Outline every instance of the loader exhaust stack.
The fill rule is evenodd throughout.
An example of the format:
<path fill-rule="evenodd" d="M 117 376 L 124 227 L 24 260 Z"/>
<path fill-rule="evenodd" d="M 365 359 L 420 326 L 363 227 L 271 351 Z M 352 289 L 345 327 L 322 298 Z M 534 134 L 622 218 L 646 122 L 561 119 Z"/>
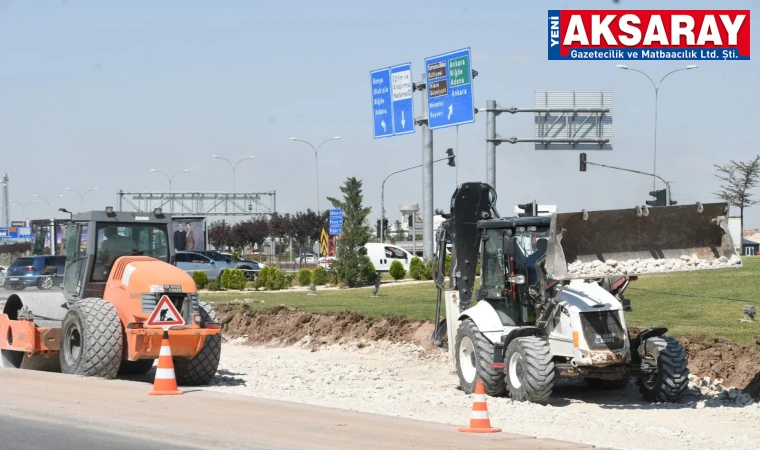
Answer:
<path fill-rule="evenodd" d="M 742 267 L 741 258 L 736 254 L 728 228 L 728 203 L 697 204 L 662 207 L 638 207 L 630 209 L 560 213 L 553 214 L 545 263 L 545 269 L 550 279 L 561 280 L 618 276 L 634 276 L 657 273 L 667 273 Z"/>

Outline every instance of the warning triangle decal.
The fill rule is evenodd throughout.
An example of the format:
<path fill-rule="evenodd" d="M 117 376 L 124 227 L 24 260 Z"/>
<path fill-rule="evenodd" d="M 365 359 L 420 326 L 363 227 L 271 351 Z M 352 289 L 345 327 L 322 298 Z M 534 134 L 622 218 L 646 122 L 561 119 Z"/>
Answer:
<path fill-rule="evenodd" d="M 146 323 L 146 326 L 153 327 L 166 327 L 176 325 L 184 325 L 184 320 L 181 315 L 167 295 L 163 295 Z"/>

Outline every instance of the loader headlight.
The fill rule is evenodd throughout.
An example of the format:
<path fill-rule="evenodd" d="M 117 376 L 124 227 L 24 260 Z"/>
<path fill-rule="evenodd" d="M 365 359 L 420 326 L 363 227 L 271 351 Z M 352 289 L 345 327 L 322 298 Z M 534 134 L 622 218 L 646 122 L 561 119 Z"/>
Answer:
<path fill-rule="evenodd" d="M 509 277 L 508 281 L 511 283 L 518 284 L 524 284 L 526 280 L 525 276 L 523 275 L 517 275 Z"/>

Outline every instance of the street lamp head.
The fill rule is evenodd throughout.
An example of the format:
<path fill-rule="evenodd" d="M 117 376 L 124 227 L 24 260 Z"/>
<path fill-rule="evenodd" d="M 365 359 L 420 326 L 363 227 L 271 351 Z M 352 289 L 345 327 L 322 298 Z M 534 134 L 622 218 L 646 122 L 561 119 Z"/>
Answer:
<path fill-rule="evenodd" d="M 185 169 L 185 170 L 182 171 L 184 172 L 190 172 L 190 170 L 189 169 Z"/>
<path fill-rule="evenodd" d="M 249 156 L 248 159 L 255 159 L 255 156 Z"/>
<path fill-rule="evenodd" d="M 332 139 L 339 140 L 342 138 L 340 136 L 336 136 Z"/>
<path fill-rule="evenodd" d="M 157 172 L 157 170 L 155 169 L 150 169 L 150 172 Z"/>
<path fill-rule="evenodd" d="M 65 190 L 70 191 L 71 191 L 74 189 L 67 187 L 66 186 Z"/>
<path fill-rule="evenodd" d="M 99 190 L 97 189 L 99 188 L 96 187 L 92 188 L 92 190 Z"/>
<path fill-rule="evenodd" d="M 211 156 L 214 158 L 217 158 L 218 160 L 219 156 L 215 154 Z"/>
<path fill-rule="evenodd" d="M 686 66 L 686 69 L 694 69 L 698 68 L 698 66 L 694 64 Z"/>
<path fill-rule="evenodd" d="M 293 140 L 299 140 L 295 137 L 291 137 L 288 139 Z"/>
<path fill-rule="evenodd" d="M 627 65 L 619 64 L 615 66 L 618 68 L 623 69 L 628 69 Z"/>

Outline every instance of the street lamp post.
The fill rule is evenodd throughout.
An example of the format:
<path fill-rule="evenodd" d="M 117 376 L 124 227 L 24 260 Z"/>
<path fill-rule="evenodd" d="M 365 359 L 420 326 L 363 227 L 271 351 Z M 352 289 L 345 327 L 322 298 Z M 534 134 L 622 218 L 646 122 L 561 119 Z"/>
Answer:
<path fill-rule="evenodd" d="M 671 74 L 677 72 L 699 68 L 697 65 L 689 65 L 684 68 L 676 69 L 664 75 L 657 84 L 645 73 L 639 70 L 630 68 L 627 65 L 619 64 L 616 67 L 621 69 L 634 71 L 642 74 L 651 82 L 653 87 L 654 87 L 655 93 L 654 137 L 654 162 L 653 175 L 657 175 L 656 174 L 657 148 L 657 126 L 658 104 L 658 97 L 659 89 L 664 79 Z M 656 189 L 656 177 L 653 176 L 653 189 Z"/>
<path fill-rule="evenodd" d="M 66 188 L 67 191 L 71 191 L 76 193 L 80 196 L 81 200 L 81 211 L 84 211 L 84 197 L 90 192 L 97 190 L 98 188 L 96 187 L 88 190 L 83 193 L 77 190 L 70 188 Z"/>
<path fill-rule="evenodd" d="M 255 159 L 255 156 L 251 156 L 243 158 L 237 161 L 234 165 L 228 160 L 224 158 L 217 155 L 211 155 L 216 159 L 220 159 L 225 161 L 229 164 L 232 169 L 233 173 L 233 194 L 237 193 L 236 192 L 236 169 L 237 165 L 243 161 Z"/>
<path fill-rule="evenodd" d="M 174 193 L 173 192 L 173 188 L 172 186 L 173 180 L 177 175 L 190 172 L 190 170 L 188 169 L 182 170 L 170 176 L 163 172 L 159 171 L 155 169 L 150 169 L 150 172 L 157 173 L 163 175 L 168 179 L 170 188 L 170 194 Z M 174 213 L 173 209 L 174 205 L 174 199 L 172 198 L 170 199 L 171 203 L 171 208 L 170 212 Z"/>
<path fill-rule="evenodd" d="M 35 194 L 32 196 L 43 200 L 47 203 L 47 204 L 50 209 L 51 207 L 51 201 L 46 198 L 36 194 Z M 54 199 L 63 197 L 63 194 L 60 194 L 53 197 L 52 198 Z"/>
<path fill-rule="evenodd" d="M 383 181 L 381 188 L 381 211 L 380 234 L 380 242 L 384 244 L 384 231 L 383 222 L 385 218 L 384 197 L 384 190 L 385 184 L 389 177 L 396 174 L 410 170 L 422 167 L 422 164 L 403 169 L 393 172 L 386 177 Z M 446 157 L 436 160 L 432 162 L 434 163 L 450 159 Z"/>
<path fill-rule="evenodd" d="M 315 148 L 312 144 L 307 141 L 294 137 L 290 137 L 290 140 L 302 142 L 310 146 L 314 152 L 315 157 L 316 173 L 317 209 L 317 213 L 319 217 L 321 211 L 320 206 L 319 181 L 318 152 L 322 145 L 330 141 L 339 140 L 342 138 L 339 136 L 334 137 L 326 140 L 321 143 Z"/>

